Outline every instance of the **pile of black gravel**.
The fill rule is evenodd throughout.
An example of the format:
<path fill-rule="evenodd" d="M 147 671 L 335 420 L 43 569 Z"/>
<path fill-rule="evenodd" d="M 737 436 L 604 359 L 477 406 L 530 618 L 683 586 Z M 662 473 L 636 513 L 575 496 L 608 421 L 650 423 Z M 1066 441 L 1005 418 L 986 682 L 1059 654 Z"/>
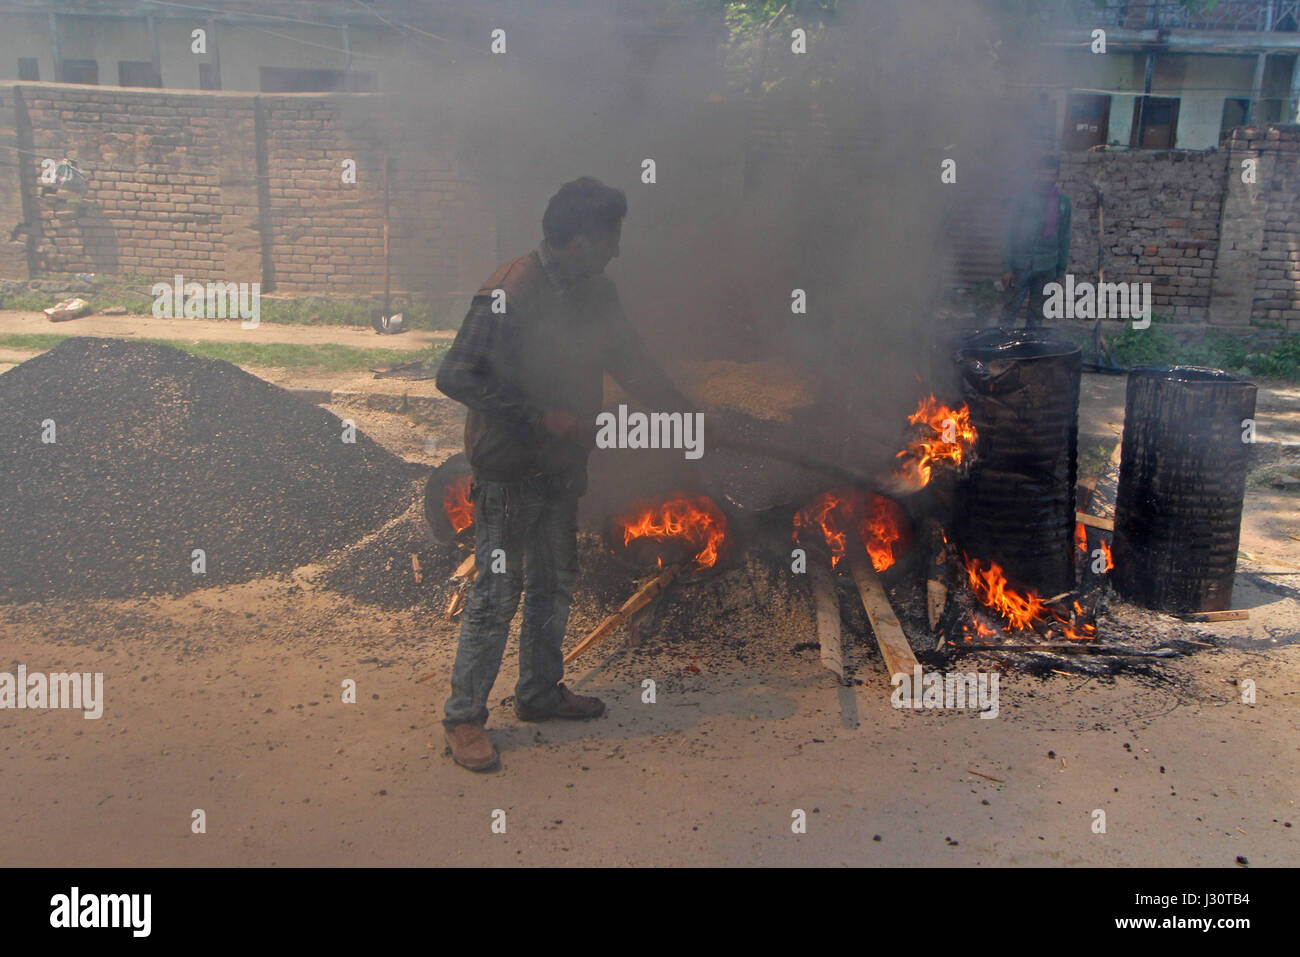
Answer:
<path fill-rule="evenodd" d="M 367 534 L 410 506 L 412 479 L 425 470 L 396 458 L 362 433 L 346 443 L 341 419 L 225 362 L 196 357 L 165 345 L 76 337 L 0 376 L 0 598 L 19 601 L 55 597 L 114 597 L 150 593 L 181 593 L 208 585 L 236 582 L 296 567 Z M 194 549 L 205 551 L 206 573 L 193 573 Z M 42 442 L 52 420 L 56 442 Z"/>

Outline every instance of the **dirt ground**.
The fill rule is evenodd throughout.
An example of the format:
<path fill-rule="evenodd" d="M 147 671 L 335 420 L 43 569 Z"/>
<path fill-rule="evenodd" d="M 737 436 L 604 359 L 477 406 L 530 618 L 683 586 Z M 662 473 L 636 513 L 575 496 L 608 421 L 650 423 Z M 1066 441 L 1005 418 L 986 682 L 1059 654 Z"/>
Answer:
<path fill-rule="evenodd" d="M 747 618 L 754 632 L 740 654 L 700 634 L 696 652 L 612 643 L 568 675 L 579 691 L 604 697 L 610 712 L 595 723 L 524 725 L 502 704 L 516 680 L 513 640 L 494 693 L 490 727 L 504 760 L 500 773 L 473 776 L 445 757 L 439 722 L 458 630 L 433 608 L 390 612 L 345 598 L 314 583 L 313 570 L 172 598 L 0 605 L 0 670 L 104 672 L 104 717 L 86 721 L 78 711 L 0 711 L 0 859 L 10 865 L 804 865 L 1293 866 L 1299 863 L 1300 665 L 1300 493 L 1273 488 L 1259 469 L 1248 490 L 1234 607 L 1250 608 L 1250 621 L 1196 626 L 1214 648 L 1112 678 L 1003 672 L 998 717 L 989 721 L 970 711 L 895 711 L 885 670 L 857 642 L 847 644 L 862 683 L 844 688 L 761 607 Z M 458 447 L 459 412 L 450 405 L 437 414 L 376 409 L 349 389 L 425 393 L 426 383 L 393 384 L 354 376 L 350 384 L 260 371 L 284 385 L 341 390 L 332 409 L 405 458 L 436 464 Z M 1268 468 L 1300 466 L 1300 388 L 1261 389 L 1258 430 Z M 1122 418 L 1123 378 L 1086 376 L 1079 443 L 1113 441 Z M 195 809 L 206 814 L 206 834 L 190 830 Z M 356 681 L 356 704 L 340 700 L 347 679 Z M 792 814 L 806 812 L 806 833 L 792 833 Z M 1245 679 L 1255 682 L 1255 703 L 1242 703 Z M 655 681 L 655 702 L 643 700 L 645 679 Z M 1095 832 L 1096 810 L 1105 811 L 1105 833 Z"/>

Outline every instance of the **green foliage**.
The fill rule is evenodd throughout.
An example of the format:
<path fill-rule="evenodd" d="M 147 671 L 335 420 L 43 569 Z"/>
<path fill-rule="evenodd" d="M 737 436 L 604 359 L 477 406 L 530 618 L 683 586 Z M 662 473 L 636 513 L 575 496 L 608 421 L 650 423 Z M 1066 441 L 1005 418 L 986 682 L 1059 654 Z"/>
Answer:
<path fill-rule="evenodd" d="M 1109 338 L 1110 353 L 1121 366 L 1130 367 L 1148 365 L 1163 365 L 1175 363 L 1180 349 L 1179 342 L 1171 335 L 1154 325 L 1141 331 L 1128 326 L 1121 332 Z"/>
<path fill-rule="evenodd" d="M 1288 336 L 1281 344 L 1269 353 L 1249 356 L 1245 361 L 1246 369 L 1258 375 L 1300 381 L 1300 336 Z"/>
<path fill-rule="evenodd" d="M 1099 476 L 1108 461 L 1113 449 L 1113 444 L 1102 443 L 1089 446 L 1081 446 L 1078 451 L 1077 463 L 1078 475 L 1083 476 Z"/>
<path fill-rule="evenodd" d="M 1232 336 L 1211 334 L 1199 339 L 1184 343 L 1169 333 L 1154 326 L 1143 330 L 1128 328 L 1109 338 L 1110 353 L 1121 366 L 1130 367 L 1146 365 L 1193 365 L 1247 373 L 1259 376 L 1300 381 L 1300 336 L 1288 336 L 1270 351 L 1251 353 L 1242 339 Z"/>

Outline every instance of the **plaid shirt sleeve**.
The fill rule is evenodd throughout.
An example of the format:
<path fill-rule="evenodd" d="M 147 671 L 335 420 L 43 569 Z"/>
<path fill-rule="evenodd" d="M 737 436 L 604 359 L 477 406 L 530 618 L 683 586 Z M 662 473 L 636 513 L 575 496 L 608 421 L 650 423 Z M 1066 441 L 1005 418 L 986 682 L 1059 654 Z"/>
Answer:
<path fill-rule="evenodd" d="M 491 312 L 491 296 L 476 296 L 451 347 L 440 366 L 436 381 L 438 389 L 453 399 L 472 409 L 507 421 L 522 429 L 538 425 L 543 413 L 518 385 L 502 377 L 498 371 L 496 357 L 507 333 L 506 316 Z"/>

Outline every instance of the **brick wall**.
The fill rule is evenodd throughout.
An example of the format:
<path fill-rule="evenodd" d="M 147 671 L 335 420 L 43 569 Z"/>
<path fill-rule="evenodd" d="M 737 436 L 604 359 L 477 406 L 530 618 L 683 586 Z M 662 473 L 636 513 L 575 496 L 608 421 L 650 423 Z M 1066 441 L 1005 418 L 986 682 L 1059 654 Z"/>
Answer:
<path fill-rule="evenodd" d="M 0 274 L 18 278 L 50 272 L 134 273 L 162 281 L 180 271 L 188 280 L 261 281 L 265 292 L 356 294 L 383 290 L 384 161 L 391 160 L 389 240 L 393 290 L 436 296 L 471 292 L 495 265 L 495 220 L 488 194 L 450 158 L 410 146 L 412 138 L 386 126 L 378 94 L 301 94 L 179 93 L 48 84 L 18 84 L 0 89 L 0 148 L 17 162 L 0 166 L 0 219 L 7 242 L 0 251 Z M 60 159 L 69 152 L 91 176 L 90 188 L 78 202 L 41 193 L 41 160 Z M 356 162 L 356 184 L 342 182 L 343 161 Z"/>
<path fill-rule="evenodd" d="M 1079 280 L 1096 280 L 1100 261 L 1108 282 L 1152 282 L 1152 311 L 1173 316 L 1176 320 L 1226 326 L 1267 323 L 1300 333 L 1300 125 L 1234 129 L 1214 151 L 1063 152 L 1060 185 L 1074 204 L 1069 271 Z M 1011 193 L 1005 186 L 957 198 L 950 213 L 954 277 L 964 282 L 988 282 L 1000 272 L 1000 244 Z M 1099 193 L 1104 199 L 1103 226 L 1098 221 Z M 1245 161 L 1253 163 L 1252 174 L 1243 179 Z"/>
<path fill-rule="evenodd" d="M 1143 151 L 1139 152 L 1063 153 L 1060 184 L 1073 203 L 1070 271 L 1079 279 L 1097 279 L 1099 243 L 1106 282 L 1152 282 L 1152 311 L 1170 314 L 1182 321 L 1206 321 L 1209 317 L 1214 264 L 1219 244 L 1219 227 L 1224 197 L 1225 154 L 1219 151 Z M 1102 199 L 1102 227 L 1099 235 L 1098 198 Z"/>

